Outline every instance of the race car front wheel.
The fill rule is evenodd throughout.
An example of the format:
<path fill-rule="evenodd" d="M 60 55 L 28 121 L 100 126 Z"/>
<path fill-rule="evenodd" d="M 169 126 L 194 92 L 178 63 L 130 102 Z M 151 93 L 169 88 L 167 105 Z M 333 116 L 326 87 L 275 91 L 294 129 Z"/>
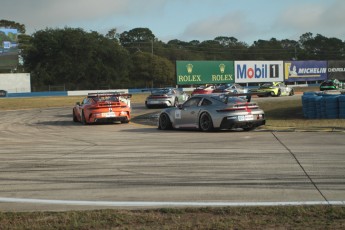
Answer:
<path fill-rule="evenodd" d="M 162 130 L 167 130 L 172 129 L 172 124 L 169 117 L 166 113 L 162 113 L 159 118 L 159 123 L 158 128 Z"/>

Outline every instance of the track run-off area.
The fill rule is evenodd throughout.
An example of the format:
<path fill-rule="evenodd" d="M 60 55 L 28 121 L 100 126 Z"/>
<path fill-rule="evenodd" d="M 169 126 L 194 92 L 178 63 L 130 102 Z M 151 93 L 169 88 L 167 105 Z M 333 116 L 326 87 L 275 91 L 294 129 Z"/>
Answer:
<path fill-rule="evenodd" d="M 154 126 L 135 123 L 121 124 L 85 125 L 72 122 L 72 108 L 49 108 L 12 111 L 1 111 L 0 136 L 0 211 L 46 211 L 111 208 L 141 208 L 181 206 L 212 206 L 287 205 L 318 204 L 345 205 L 345 132 L 282 132 L 263 130 L 249 132 L 237 131 L 202 132 L 198 131 L 161 131 Z M 145 113 L 145 107 L 133 104 L 133 115 Z"/>

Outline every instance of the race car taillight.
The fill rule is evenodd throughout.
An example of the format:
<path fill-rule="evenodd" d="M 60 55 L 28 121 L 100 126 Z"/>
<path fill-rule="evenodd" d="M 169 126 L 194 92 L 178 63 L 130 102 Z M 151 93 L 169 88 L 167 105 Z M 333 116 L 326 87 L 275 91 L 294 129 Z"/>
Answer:
<path fill-rule="evenodd" d="M 230 112 L 242 110 L 246 110 L 246 108 L 242 107 L 243 108 L 232 107 L 231 108 L 227 108 L 219 110 L 216 111 L 219 112 Z"/>
<path fill-rule="evenodd" d="M 120 116 L 126 116 L 127 114 L 127 112 L 125 111 L 121 111 L 120 114 Z"/>
<path fill-rule="evenodd" d="M 156 98 L 154 99 L 165 98 L 169 98 L 169 96 L 165 95 L 156 95 L 154 96 L 150 96 L 150 98 Z"/>
<path fill-rule="evenodd" d="M 263 119 L 264 117 L 264 115 L 263 114 L 259 114 L 257 115 L 256 116 L 257 120 Z"/>

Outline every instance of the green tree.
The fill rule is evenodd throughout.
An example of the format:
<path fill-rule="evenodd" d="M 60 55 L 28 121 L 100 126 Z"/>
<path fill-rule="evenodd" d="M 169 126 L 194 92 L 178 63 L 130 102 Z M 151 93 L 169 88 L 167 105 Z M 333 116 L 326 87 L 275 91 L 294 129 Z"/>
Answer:
<path fill-rule="evenodd" d="M 0 21 L 0 27 L 7 28 L 17 29 L 19 33 L 25 34 L 26 31 L 25 26 L 26 25 L 22 24 L 16 22 L 3 19 L 1 20 Z"/>
<path fill-rule="evenodd" d="M 130 82 L 132 83 L 132 87 L 136 88 L 145 87 L 151 88 L 152 87 L 160 87 L 171 86 L 175 84 L 174 71 L 174 66 L 168 59 L 155 55 L 149 53 L 141 52 L 137 52 L 132 55 L 132 62 L 134 67 L 130 75 Z"/>
<path fill-rule="evenodd" d="M 248 53 L 252 60 L 291 60 L 292 55 L 294 54 L 292 50 L 284 48 L 284 43 L 274 38 L 269 39 L 271 40 L 259 40 L 254 42 L 250 47 Z"/>
<path fill-rule="evenodd" d="M 345 44 L 340 39 L 334 38 L 328 38 L 320 34 L 313 36 L 313 34 L 309 32 L 302 35 L 299 41 L 301 45 L 302 49 L 301 55 L 303 59 L 308 60 L 344 60 L 345 56 Z"/>
<path fill-rule="evenodd" d="M 165 46 L 167 50 L 168 56 L 164 56 L 173 62 L 173 63 L 177 60 L 205 60 L 203 52 L 198 51 L 198 47 L 200 43 L 199 41 L 195 40 L 189 42 L 185 42 L 180 40 L 174 39 L 175 40 L 170 40 Z"/>
<path fill-rule="evenodd" d="M 117 32 L 116 28 L 112 28 L 114 29 L 109 30 L 107 34 L 105 36 L 106 38 L 114 40 L 118 42 L 119 42 L 119 38 L 120 36 Z"/>
<path fill-rule="evenodd" d="M 64 84 L 70 90 L 110 88 L 117 88 L 119 83 L 128 77 L 130 62 L 129 53 L 115 41 L 95 32 L 86 32 L 81 29 L 66 28 L 62 29 L 48 29 L 35 32 L 31 39 L 31 46 L 29 47 L 25 56 L 25 67 L 31 72 L 33 88 L 39 90 L 47 89 L 47 85 L 59 85 Z"/>
<path fill-rule="evenodd" d="M 134 53 L 138 51 L 145 52 L 152 52 L 153 43 L 155 39 L 155 37 L 151 30 L 147 28 L 136 28 L 122 33 L 121 32 L 119 39 L 121 44 L 131 52 L 129 53 Z"/>

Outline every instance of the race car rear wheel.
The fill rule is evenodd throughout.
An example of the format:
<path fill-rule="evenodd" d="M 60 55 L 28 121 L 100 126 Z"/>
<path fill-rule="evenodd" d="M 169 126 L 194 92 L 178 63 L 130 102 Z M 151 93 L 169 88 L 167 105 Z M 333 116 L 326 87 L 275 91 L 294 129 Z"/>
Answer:
<path fill-rule="evenodd" d="M 88 124 L 87 123 L 84 112 L 82 110 L 81 115 L 81 123 L 84 125 Z"/>
<path fill-rule="evenodd" d="M 292 89 L 289 94 L 289 96 L 293 96 L 294 94 L 294 90 Z"/>
<path fill-rule="evenodd" d="M 166 113 L 162 113 L 159 118 L 159 123 L 158 128 L 162 130 L 167 130 L 172 129 L 172 124 L 169 117 Z"/>
<path fill-rule="evenodd" d="M 255 127 L 244 127 L 243 130 L 246 131 L 251 131 L 257 128 Z"/>
<path fill-rule="evenodd" d="M 205 112 L 206 113 L 202 113 L 199 119 L 199 128 L 203 131 L 207 132 L 208 131 L 212 131 L 214 129 L 212 120 L 211 116 L 207 113 Z"/>
<path fill-rule="evenodd" d="M 73 122 L 78 122 L 78 120 L 74 110 L 73 111 Z"/>

